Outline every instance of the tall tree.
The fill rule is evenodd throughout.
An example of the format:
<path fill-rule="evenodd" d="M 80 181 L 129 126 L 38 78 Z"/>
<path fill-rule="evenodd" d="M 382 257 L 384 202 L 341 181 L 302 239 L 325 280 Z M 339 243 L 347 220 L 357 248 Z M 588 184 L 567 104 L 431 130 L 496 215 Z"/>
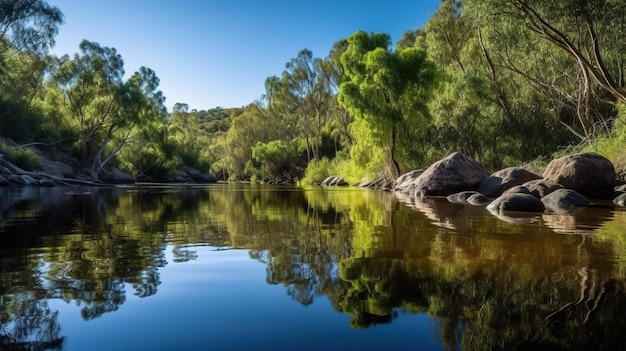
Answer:
<path fill-rule="evenodd" d="M 310 50 L 304 49 L 299 52 L 297 57 L 292 59 L 286 66 L 282 81 L 284 82 L 301 119 L 307 150 L 307 157 L 309 161 L 313 158 L 319 160 L 320 133 L 332 100 L 330 80 L 330 72 L 323 70 L 323 61 L 318 58 L 313 58 L 313 54 Z"/>
<path fill-rule="evenodd" d="M 50 47 L 54 45 L 54 39 L 58 31 L 58 26 L 63 23 L 63 15 L 59 8 L 52 6 L 41 0 L 0 0 L 0 57 L 4 56 L 7 50 L 14 48 L 18 51 L 26 51 L 39 54 L 45 54 Z"/>
<path fill-rule="evenodd" d="M 348 38 L 348 47 L 341 57 L 345 80 L 341 85 L 339 95 L 339 102 L 357 118 L 365 120 L 376 134 L 376 141 L 379 145 L 388 146 L 390 160 L 393 166 L 393 180 L 401 173 L 401 166 L 397 158 L 397 143 L 399 128 L 410 128 L 416 138 L 424 134 L 427 126 L 428 112 L 426 107 L 436 78 L 436 68 L 427 58 L 425 50 L 410 48 L 394 52 L 390 51 L 390 37 L 386 34 L 366 33 L 360 30 Z"/>
<path fill-rule="evenodd" d="M 520 47 L 519 43 L 534 38 L 540 38 L 551 44 L 553 49 L 566 54 L 579 69 L 576 80 L 579 84 L 576 101 L 576 112 L 585 137 L 590 136 L 594 130 L 594 125 L 602 115 L 594 112 L 594 102 L 603 98 L 592 85 L 596 84 L 602 89 L 611 94 L 614 100 L 626 101 L 626 88 L 624 84 L 625 65 L 623 53 L 626 48 L 621 37 L 622 29 L 626 27 L 626 5 L 623 1 L 611 0 L 592 1 L 586 0 L 570 0 L 557 2 L 544 0 L 509 0 L 503 1 L 481 0 L 466 1 L 466 6 L 486 33 L 486 40 L 498 46 L 498 51 L 507 54 L 514 52 Z M 529 74 L 525 77 L 532 78 Z M 526 72 L 519 70 L 521 74 Z"/>

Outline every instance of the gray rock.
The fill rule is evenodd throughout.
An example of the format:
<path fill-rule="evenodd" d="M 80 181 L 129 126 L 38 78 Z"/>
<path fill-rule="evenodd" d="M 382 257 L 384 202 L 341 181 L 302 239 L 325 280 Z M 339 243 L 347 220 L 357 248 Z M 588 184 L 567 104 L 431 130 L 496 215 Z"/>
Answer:
<path fill-rule="evenodd" d="M 475 190 L 480 181 L 489 175 L 486 169 L 476 161 L 469 157 L 460 153 L 456 152 L 441 160 L 436 162 L 426 169 L 414 182 L 414 197 L 418 198 L 422 198 L 426 196 L 447 196 L 454 193 L 467 190 Z"/>
<path fill-rule="evenodd" d="M 417 178 L 425 171 L 423 170 L 414 170 L 404 174 L 397 178 L 393 185 L 393 190 L 396 191 L 407 194 L 412 194 L 414 190 L 414 183 Z"/>
<path fill-rule="evenodd" d="M 450 202 L 455 203 L 466 203 L 469 197 L 470 197 L 479 193 L 475 191 L 464 191 L 458 193 L 452 194 L 447 196 L 447 200 Z"/>
<path fill-rule="evenodd" d="M 536 197 L 530 194 L 512 193 L 504 194 L 492 201 L 487 207 L 488 210 L 497 213 L 505 211 L 528 212 L 545 212 L 545 205 Z"/>
<path fill-rule="evenodd" d="M 510 167 L 493 173 L 491 176 L 482 179 L 478 186 L 477 191 L 488 197 L 496 197 L 500 195 L 505 191 L 514 186 L 520 185 L 532 180 L 539 179 L 542 177 L 523 168 L 517 167 Z"/>
<path fill-rule="evenodd" d="M 522 186 L 528 189 L 529 193 L 534 196 L 540 199 L 554 191 L 563 188 L 561 184 L 543 179 L 537 179 L 524 183 Z"/>
<path fill-rule="evenodd" d="M 475 206 L 481 206 L 489 204 L 491 200 L 486 196 L 484 194 L 478 193 L 467 198 L 467 203 L 468 203 Z"/>
<path fill-rule="evenodd" d="M 541 200 L 547 210 L 558 213 L 571 211 L 580 208 L 584 208 L 589 206 L 589 202 L 587 198 L 575 191 L 570 189 L 558 189 L 543 197 Z"/>
<path fill-rule="evenodd" d="M 615 204 L 624 207 L 626 207 L 626 193 L 624 193 L 616 197 L 613 201 Z"/>
<path fill-rule="evenodd" d="M 583 153 L 569 155 L 551 161 L 544 172 L 542 177 L 546 180 L 557 182 L 567 189 L 572 189 L 589 198 L 607 199 L 613 198 L 616 176 L 615 170 L 613 165 L 609 160 L 602 156 L 594 153 Z"/>

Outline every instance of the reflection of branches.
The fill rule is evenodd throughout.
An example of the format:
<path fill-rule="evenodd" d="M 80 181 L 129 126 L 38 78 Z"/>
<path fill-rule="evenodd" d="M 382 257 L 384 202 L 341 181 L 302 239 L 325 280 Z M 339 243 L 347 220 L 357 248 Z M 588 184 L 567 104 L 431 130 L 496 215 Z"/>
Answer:
<path fill-rule="evenodd" d="M 593 312 L 596 311 L 603 297 L 606 290 L 605 283 L 601 284 L 598 288 L 598 281 L 597 272 L 594 270 L 589 270 L 588 267 L 583 267 L 577 272 L 581 279 L 580 284 L 580 297 L 577 301 L 567 303 L 554 312 L 545 317 L 544 321 L 548 322 L 571 317 L 575 308 L 580 306 L 584 309 L 586 309 L 583 323 L 587 323 Z"/>
<path fill-rule="evenodd" d="M 8 308 L 20 311 L 20 314 L 8 314 L 4 313 L 0 314 L 0 349 L 5 350 L 25 351 L 62 350 L 65 338 L 59 336 L 61 327 L 58 321 L 58 311 L 51 311 L 46 301 L 25 301 L 25 296 L 16 296 L 12 298 L 5 297 L 6 300 L 13 300 L 8 304 L 16 304 L 19 306 L 1 306 L 5 309 Z"/>

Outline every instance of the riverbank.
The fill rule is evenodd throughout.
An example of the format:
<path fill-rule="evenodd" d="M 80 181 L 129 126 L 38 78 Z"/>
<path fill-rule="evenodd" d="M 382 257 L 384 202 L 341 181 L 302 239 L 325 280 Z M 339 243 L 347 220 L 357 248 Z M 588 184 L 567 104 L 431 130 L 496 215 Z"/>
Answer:
<path fill-rule="evenodd" d="M 77 160 L 59 149 L 45 145 L 39 147 L 35 145 L 18 145 L 7 139 L 1 139 L 2 143 L 13 150 L 20 150 L 20 152 L 11 154 L 0 151 L 0 186 L 39 186 L 43 187 L 66 186 L 107 186 L 123 184 L 131 184 L 142 181 L 146 181 L 154 183 L 212 183 L 217 182 L 217 177 L 188 166 L 184 166 L 175 173 L 156 179 L 139 179 L 113 166 L 106 168 L 98 174 L 97 178 L 92 177 L 89 170 L 81 166 Z"/>

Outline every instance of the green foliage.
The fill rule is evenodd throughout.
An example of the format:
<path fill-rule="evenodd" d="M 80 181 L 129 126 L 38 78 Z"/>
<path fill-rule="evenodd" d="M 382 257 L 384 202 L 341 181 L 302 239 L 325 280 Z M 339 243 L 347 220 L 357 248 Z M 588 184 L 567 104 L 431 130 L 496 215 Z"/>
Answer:
<path fill-rule="evenodd" d="M 614 121 L 612 121 L 612 127 L 609 133 L 605 133 L 587 143 L 582 144 L 579 151 L 590 152 L 595 152 L 608 158 L 614 165 L 617 172 L 626 172 L 626 155 L 624 151 L 626 148 L 626 105 L 622 103 L 618 105 L 618 113 Z"/>
<path fill-rule="evenodd" d="M 302 170 L 299 159 L 300 154 L 298 153 L 297 142 L 287 143 L 280 140 L 274 140 L 267 143 L 258 142 L 252 149 L 252 156 L 250 161 L 246 166 L 245 172 L 255 177 L 255 179 L 262 180 L 277 179 L 292 180 L 301 176 Z"/>
<path fill-rule="evenodd" d="M 3 157 L 17 166 L 25 170 L 32 171 L 39 169 L 43 164 L 43 159 L 41 156 L 30 149 L 25 147 L 24 148 L 12 146 L 0 140 L 0 153 Z"/>
<path fill-rule="evenodd" d="M 309 185 L 320 184 L 324 180 L 330 176 L 335 174 L 335 165 L 336 161 L 332 161 L 328 158 L 324 157 L 319 160 L 313 160 L 308 163 L 306 170 L 303 177 L 300 182 L 301 185 Z"/>
<path fill-rule="evenodd" d="M 391 177 L 397 177 L 400 172 L 412 166 L 415 161 L 410 159 L 419 158 L 420 154 L 409 152 L 402 154 L 401 150 L 407 151 L 404 147 L 413 144 L 427 142 L 424 138 L 429 121 L 429 113 L 426 107 L 437 79 L 437 70 L 433 63 L 428 60 L 424 50 L 413 47 L 406 48 L 401 51 L 391 52 L 389 48 L 389 36 L 385 34 L 367 34 L 363 32 L 357 32 L 348 38 L 348 47 L 340 58 L 345 70 L 345 80 L 341 85 L 338 98 L 341 105 L 357 118 L 364 120 L 368 125 L 370 139 L 364 143 L 388 152 L 385 162 L 391 165 Z M 406 134 L 398 139 L 399 131 Z"/>

